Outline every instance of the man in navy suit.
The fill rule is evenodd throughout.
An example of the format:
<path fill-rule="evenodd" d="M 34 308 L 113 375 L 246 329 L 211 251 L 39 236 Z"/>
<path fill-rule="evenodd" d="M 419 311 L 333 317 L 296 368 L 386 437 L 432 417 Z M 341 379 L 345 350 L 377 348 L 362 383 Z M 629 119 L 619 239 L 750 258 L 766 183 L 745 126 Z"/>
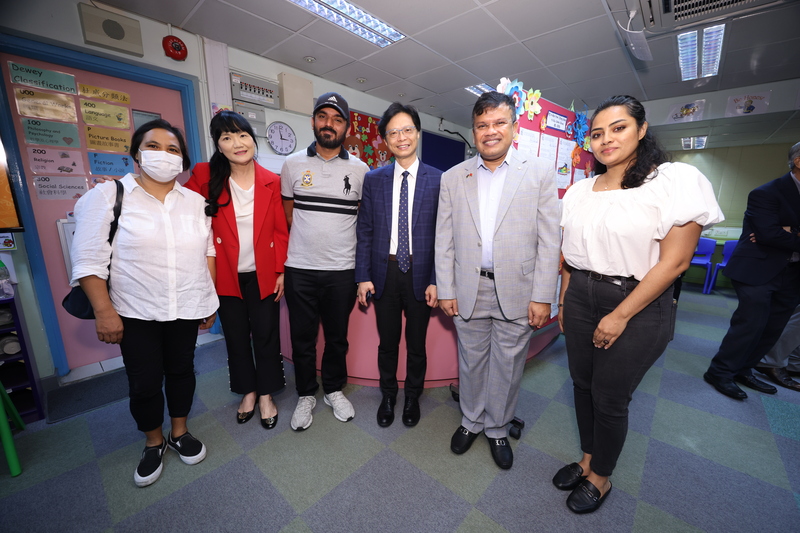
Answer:
<path fill-rule="evenodd" d="M 748 395 L 735 384 L 739 383 L 763 393 L 775 394 L 778 389 L 752 376 L 752 369 L 776 343 L 796 307 L 800 301 L 800 195 L 800 142 L 789 150 L 789 173 L 750 192 L 744 218 L 742 235 L 723 273 L 731 279 L 740 303 L 732 316 L 729 329 L 704 376 L 705 380 L 723 394 L 735 399 L 744 400 Z M 756 238 L 754 243 L 750 237 L 751 233 Z"/>
<path fill-rule="evenodd" d="M 415 426 L 420 419 L 419 397 L 422 393 L 427 365 L 426 350 L 426 334 L 432 308 L 438 305 L 434 266 L 434 243 L 441 171 L 422 163 L 416 154 L 420 133 L 420 120 L 416 108 L 395 102 L 384 113 L 379 123 L 379 133 L 395 157 L 395 163 L 369 172 L 365 176 L 357 224 L 356 275 L 358 302 L 366 307 L 370 297 L 374 300 L 379 335 L 378 364 L 383 397 L 377 412 L 377 421 L 382 428 L 393 424 L 398 384 L 396 377 L 401 329 L 401 315 L 405 310 L 406 322 L 407 369 L 405 384 L 405 400 L 402 418 L 407 427 Z"/>

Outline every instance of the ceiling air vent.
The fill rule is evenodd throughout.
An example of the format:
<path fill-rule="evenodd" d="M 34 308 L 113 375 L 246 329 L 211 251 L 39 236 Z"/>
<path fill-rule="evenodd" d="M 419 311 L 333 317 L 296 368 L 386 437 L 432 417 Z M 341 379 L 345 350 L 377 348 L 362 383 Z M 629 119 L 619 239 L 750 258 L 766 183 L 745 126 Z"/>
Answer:
<path fill-rule="evenodd" d="M 757 7 L 770 4 L 781 4 L 786 2 L 777 0 L 639 0 L 647 29 L 651 31 L 666 30 L 688 24 L 697 23 L 722 17 L 729 17 L 739 13 L 749 11 Z"/>

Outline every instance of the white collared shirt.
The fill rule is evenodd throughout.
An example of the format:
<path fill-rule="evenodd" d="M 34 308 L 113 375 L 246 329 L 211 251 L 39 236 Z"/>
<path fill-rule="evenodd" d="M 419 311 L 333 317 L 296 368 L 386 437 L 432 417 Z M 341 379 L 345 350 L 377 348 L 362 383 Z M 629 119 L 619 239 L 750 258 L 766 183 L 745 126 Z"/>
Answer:
<path fill-rule="evenodd" d="M 233 179 L 229 178 L 230 189 L 236 221 L 239 246 L 238 269 L 239 273 L 248 272 L 252 272 L 256 271 L 254 244 L 254 201 L 255 183 L 247 190 L 242 189 Z"/>
<path fill-rule="evenodd" d="M 399 209 L 400 193 L 403 179 L 402 174 L 404 171 L 408 171 L 409 175 L 407 179 L 408 195 L 408 214 L 409 254 L 413 256 L 413 245 L 411 233 L 412 212 L 413 210 L 415 185 L 419 167 L 419 159 L 415 157 L 415 160 L 408 169 L 404 169 L 400 164 L 395 163 L 394 168 L 393 190 L 392 197 L 392 220 L 390 244 L 390 254 L 395 255 L 397 251 L 398 239 L 398 227 Z"/>
<path fill-rule="evenodd" d="M 487 270 L 493 270 L 493 238 L 495 231 L 497 214 L 509 165 L 508 161 L 509 155 L 508 152 L 502 163 L 492 172 L 486 167 L 482 158 L 478 155 L 478 166 L 477 173 L 481 230 L 482 259 L 481 268 Z"/>
<path fill-rule="evenodd" d="M 110 297 L 115 310 L 124 317 L 163 322 L 179 319 L 198 319 L 210 316 L 218 308 L 218 298 L 207 266 L 207 256 L 215 256 L 210 219 L 204 212 L 205 201 L 202 196 L 176 183 L 163 203 L 148 193 L 137 183 L 133 174 L 127 174 L 121 181 L 124 191 L 118 229 L 110 247 L 108 239 L 116 195 L 116 185 L 111 181 L 99 184 L 78 200 L 75 206 L 76 229 L 72 243 L 71 255 L 73 264 L 71 285 L 76 286 L 81 278 L 92 275 L 105 279 L 109 278 L 108 264 L 110 259 Z"/>

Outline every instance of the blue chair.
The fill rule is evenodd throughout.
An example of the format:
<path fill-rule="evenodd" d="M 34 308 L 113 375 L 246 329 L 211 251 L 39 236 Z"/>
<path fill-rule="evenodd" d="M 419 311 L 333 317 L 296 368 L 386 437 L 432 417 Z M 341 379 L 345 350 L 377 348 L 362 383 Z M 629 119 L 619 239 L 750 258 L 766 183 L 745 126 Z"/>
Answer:
<path fill-rule="evenodd" d="M 724 243 L 723 248 L 723 260 L 715 265 L 712 276 L 703 294 L 710 294 L 714 288 L 719 270 L 725 268 L 729 259 L 738 243 L 738 240 L 732 240 Z"/>
<path fill-rule="evenodd" d="M 699 241 L 693 257 L 691 261 L 691 266 L 699 266 L 707 269 L 707 271 L 703 287 L 703 293 L 705 294 L 711 277 L 712 269 L 712 263 L 711 259 L 716 247 L 716 240 L 708 238 L 701 237 Z"/>

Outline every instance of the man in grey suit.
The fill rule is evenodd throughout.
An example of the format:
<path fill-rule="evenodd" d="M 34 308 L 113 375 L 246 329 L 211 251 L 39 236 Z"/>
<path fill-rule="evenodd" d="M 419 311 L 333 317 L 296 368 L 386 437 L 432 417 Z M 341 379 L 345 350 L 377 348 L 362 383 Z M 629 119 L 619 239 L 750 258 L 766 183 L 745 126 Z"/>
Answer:
<path fill-rule="evenodd" d="M 516 117 L 514 101 L 508 96 L 493 91 L 482 95 L 475 104 L 472 115 L 474 141 L 479 155 L 451 168 L 442 175 L 435 247 L 436 276 L 440 306 L 447 316 L 453 317 L 458 337 L 460 406 L 462 411 L 462 423 L 451 439 L 451 450 L 457 454 L 465 453 L 482 431 L 486 434 L 494 461 L 501 469 L 512 467 L 513 455 L 507 437 L 507 425 L 513 418 L 532 330 L 543 325 L 550 317 L 551 303 L 556 301 L 560 243 L 559 212 L 554 166 L 537 158 L 521 157 L 511 148 Z"/>

